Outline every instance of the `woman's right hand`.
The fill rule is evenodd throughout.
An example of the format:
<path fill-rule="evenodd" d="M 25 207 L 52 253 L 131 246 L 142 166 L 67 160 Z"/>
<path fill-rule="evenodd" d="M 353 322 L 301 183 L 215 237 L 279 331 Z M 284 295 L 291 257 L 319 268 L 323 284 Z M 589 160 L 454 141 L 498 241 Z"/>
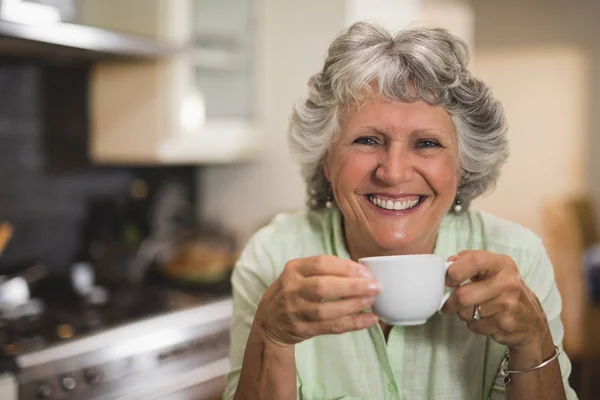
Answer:
<path fill-rule="evenodd" d="M 289 261 L 276 281 L 267 288 L 260 302 L 255 317 L 255 323 L 264 339 L 282 346 L 290 346 L 315 336 L 326 334 L 337 334 L 366 328 L 375 325 L 379 320 L 373 313 L 359 313 L 372 305 L 374 298 L 379 292 L 379 283 L 373 279 L 367 267 L 355 262 L 328 255 L 313 256 Z"/>

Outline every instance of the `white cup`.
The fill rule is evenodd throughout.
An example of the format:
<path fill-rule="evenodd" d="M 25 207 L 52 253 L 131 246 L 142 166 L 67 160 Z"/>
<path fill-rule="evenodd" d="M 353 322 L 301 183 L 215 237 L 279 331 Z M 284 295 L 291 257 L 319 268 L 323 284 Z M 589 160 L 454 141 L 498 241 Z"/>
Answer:
<path fill-rule="evenodd" d="M 428 319 L 441 309 L 449 297 L 452 291 L 445 292 L 445 280 L 447 269 L 453 262 L 448 262 L 441 256 L 430 254 L 386 256 L 360 258 L 358 262 L 369 268 L 374 278 L 380 283 L 381 289 L 379 295 L 374 298 L 373 312 L 387 324 L 408 326 L 424 324 Z"/>

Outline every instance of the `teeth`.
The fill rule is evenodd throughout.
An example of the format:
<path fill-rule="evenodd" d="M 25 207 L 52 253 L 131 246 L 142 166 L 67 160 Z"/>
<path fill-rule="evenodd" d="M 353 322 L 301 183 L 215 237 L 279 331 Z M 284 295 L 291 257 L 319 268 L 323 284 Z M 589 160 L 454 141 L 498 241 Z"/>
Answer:
<path fill-rule="evenodd" d="M 378 207 L 390 210 L 404 210 L 412 208 L 417 205 L 419 201 L 418 199 L 401 201 L 384 200 L 380 198 L 369 196 L 369 200 Z"/>

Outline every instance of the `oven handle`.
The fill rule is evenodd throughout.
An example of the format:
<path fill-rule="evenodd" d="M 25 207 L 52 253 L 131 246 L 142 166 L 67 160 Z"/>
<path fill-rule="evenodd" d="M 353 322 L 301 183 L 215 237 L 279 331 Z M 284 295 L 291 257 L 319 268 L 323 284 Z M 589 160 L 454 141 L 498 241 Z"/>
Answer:
<path fill-rule="evenodd" d="M 218 360 L 191 370 L 184 373 L 180 374 L 167 382 L 161 384 L 142 387 L 134 393 L 129 393 L 114 400 L 138 400 L 142 398 L 148 400 L 156 399 L 194 386 L 218 377 L 226 376 L 229 370 L 230 366 L 229 358 L 223 358 Z"/>

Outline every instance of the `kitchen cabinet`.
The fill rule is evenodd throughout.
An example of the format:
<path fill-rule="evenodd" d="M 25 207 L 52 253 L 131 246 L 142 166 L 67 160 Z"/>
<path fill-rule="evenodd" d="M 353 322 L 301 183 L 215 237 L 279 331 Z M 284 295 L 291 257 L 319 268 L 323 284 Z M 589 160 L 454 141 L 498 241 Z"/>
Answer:
<path fill-rule="evenodd" d="M 82 19 L 85 24 L 132 34 L 145 35 L 180 49 L 178 53 L 166 59 L 125 63 L 98 63 L 94 65 L 90 81 L 90 153 L 94 163 L 103 164 L 210 164 L 243 162 L 254 159 L 261 136 L 258 65 L 261 42 L 257 29 L 260 19 L 259 1 L 245 0 L 83 0 Z"/>
<path fill-rule="evenodd" d="M 25 57 L 29 59 L 66 63 L 82 63 L 105 61 L 113 62 L 156 59 L 165 58 L 177 53 L 177 48 L 147 38 L 81 25 L 61 22 L 39 25 L 27 24 L 4 20 L 0 20 L 0 54 L 15 57 Z"/>

